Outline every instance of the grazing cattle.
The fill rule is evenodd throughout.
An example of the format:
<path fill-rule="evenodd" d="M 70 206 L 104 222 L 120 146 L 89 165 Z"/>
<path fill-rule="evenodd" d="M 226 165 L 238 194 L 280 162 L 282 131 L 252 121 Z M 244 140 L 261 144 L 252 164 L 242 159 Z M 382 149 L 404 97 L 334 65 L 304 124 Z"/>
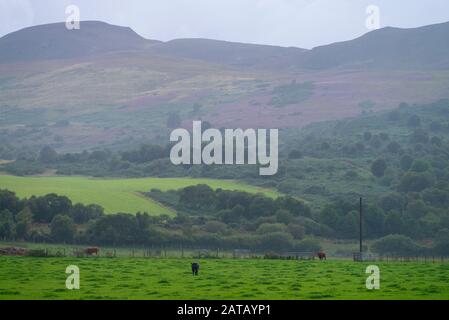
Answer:
<path fill-rule="evenodd" d="M 193 275 L 198 275 L 199 268 L 199 264 L 195 262 L 191 264 L 192 274 Z"/>
<path fill-rule="evenodd" d="M 326 255 L 325 253 L 320 251 L 320 252 L 317 253 L 318 258 L 321 260 L 324 260 L 322 259 L 326 260 Z"/>
<path fill-rule="evenodd" d="M 86 254 L 89 255 L 94 255 L 92 254 L 98 255 L 99 249 L 100 248 L 94 247 L 89 247 L 91 248 L 86 248 L 85 251 Z"/>

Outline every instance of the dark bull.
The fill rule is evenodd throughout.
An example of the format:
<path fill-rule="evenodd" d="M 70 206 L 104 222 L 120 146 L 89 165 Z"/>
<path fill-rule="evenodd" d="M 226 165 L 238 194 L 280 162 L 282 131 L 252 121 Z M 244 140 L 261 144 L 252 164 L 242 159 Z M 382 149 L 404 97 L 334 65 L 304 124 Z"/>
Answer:
<path fill-rule="evenodd" d="M 198 275 L 199 268 L 199 264 L 195 262 L 191 264 L 192 274 L 193 275 Z"/>

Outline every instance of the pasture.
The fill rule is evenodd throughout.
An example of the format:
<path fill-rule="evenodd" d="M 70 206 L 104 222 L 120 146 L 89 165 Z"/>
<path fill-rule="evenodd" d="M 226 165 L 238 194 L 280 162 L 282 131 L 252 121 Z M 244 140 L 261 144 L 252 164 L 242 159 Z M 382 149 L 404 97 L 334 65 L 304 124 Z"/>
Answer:
<path fill-rule="evenodd" d="M 215 189 L 220 188 L 230 190 L 239 190 L 254 193 L 260 192 L 272 197 L 280 195 L 274 191 L 247 185 L 236 181 L 196 178 L 146 178 L 120 179 L 106 178 L 102 179 L 78 176 L 44 176 L 22 177 L 7 175 L 0 175 L 0 188 L 14 191 L 20 197 L 40 196 L 51 193 L 55 193 L 69 197 L 73 203 L 96 204 L 103 206 L 106 213 L 113 213 L 122 212 L 126 213 L 147 212 L 152 215 L 158 215 L 162 214 L 175 215 L 174 211 L 149 198 L 142 195 L 143 192 L 147 192 L 154 188 L 164 191 L 183 188 L 191 185 L 206 184 Z"/>
<path fill-rule="evenodd" d="M 250 259 L 199 259 L 200 269 L 199 276 L 193 277 L 190 272 L 191 259 L 173 258 L 46 258 L 18 257 L 0 257 L 0 299 L 244 299 L 248 300 L 255 299 L 449 299 L 449 263 L 399 262 L 376 262 L 380 269 L 380 290 L 368 290 L 365 286 L 366 275 L 365 268 L 371 263 L 357 263 L 345 260 L 310 261 Z M 77 265 L 80 270 L 80 290 L 66 290 L 65 285 L 66 275 L 65 270 L 68 265 Z"/>

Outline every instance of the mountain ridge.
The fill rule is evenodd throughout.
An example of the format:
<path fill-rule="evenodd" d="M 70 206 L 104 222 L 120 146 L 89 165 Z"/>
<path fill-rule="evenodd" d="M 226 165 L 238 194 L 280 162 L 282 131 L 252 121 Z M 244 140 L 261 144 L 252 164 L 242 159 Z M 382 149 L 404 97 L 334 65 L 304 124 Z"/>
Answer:
<path fill-rule="evenodd" d="M 188 38 L 165 41 L 146 39 L 128 27 L 117 26 L 99 21 L 82 21 L 82 27 L 78 30 L 67 30 L 64 23 L 54 23 L 25 28 L 0 38 L 0 63 L 77 58 L 122 51 L 139 51 L 153 55 L 158 55 L 209 62 L 239 67 L 298 69 L 307 69 L 318 70 L 334 68 L 403 69 L 449 69 L 449 22 L 413 28 L 405 28 L 387 27 L 369 32 L 355 39 L 319 46 L 309 50 L 296 47 L 286 47 L 270 45 L 254 44 L 199 38 Z"/>

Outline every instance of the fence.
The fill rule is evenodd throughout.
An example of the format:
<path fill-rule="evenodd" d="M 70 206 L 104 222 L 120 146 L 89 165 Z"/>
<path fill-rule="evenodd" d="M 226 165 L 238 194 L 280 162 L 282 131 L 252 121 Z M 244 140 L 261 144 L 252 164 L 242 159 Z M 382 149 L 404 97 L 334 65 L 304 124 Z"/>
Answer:
<path fill-rule="evenodd" d="M 31 248 L 12 247 L 0 248 L 0 255 L 18 255 L 40 257 L 94 257 L 111 258 L 120 257 L 143 258 L 166 258 L 217 259 L 222 258 L 245 259 L 262 259 L 309 260 L 314 259 L 315 255 L 314 252 L 283 252 L 279 253 L 260 251 L 256 251 L 245 249 L 204 249 L 180 247 L 154 247 L 128 248 L 118 247 L 114 248 L 108 247 L 99 247 L 98 253 L 90 254 L 86 252 L 87 247 L 69 246 L 60 247 L 58 245 L 41 247 L 34 246 Z M 404 262 L 442 263 L 449 262 L 449 256 L 426 255 L 416 256 L 408 256 L 378 255 L 364 252 L 361 256 L 359 252 L 353 252 L 353 261 Z M 350 257 L 340 257 L 337 255 L 328 255 L 327 259 L 337 259 L 346 260 Z"/>
<path fill-rule="evenodd" d="M 426 255 L 418 256 L 404 256 L 382 255 L 378 255 L 370 253 L 366 253 L 354 252 L 353 255 L 353 261 L 361 262 L 366 261 L 392 262 L 413 262 L 436 263 L 440 263 L 449 262 L 449 256 Z"/>

